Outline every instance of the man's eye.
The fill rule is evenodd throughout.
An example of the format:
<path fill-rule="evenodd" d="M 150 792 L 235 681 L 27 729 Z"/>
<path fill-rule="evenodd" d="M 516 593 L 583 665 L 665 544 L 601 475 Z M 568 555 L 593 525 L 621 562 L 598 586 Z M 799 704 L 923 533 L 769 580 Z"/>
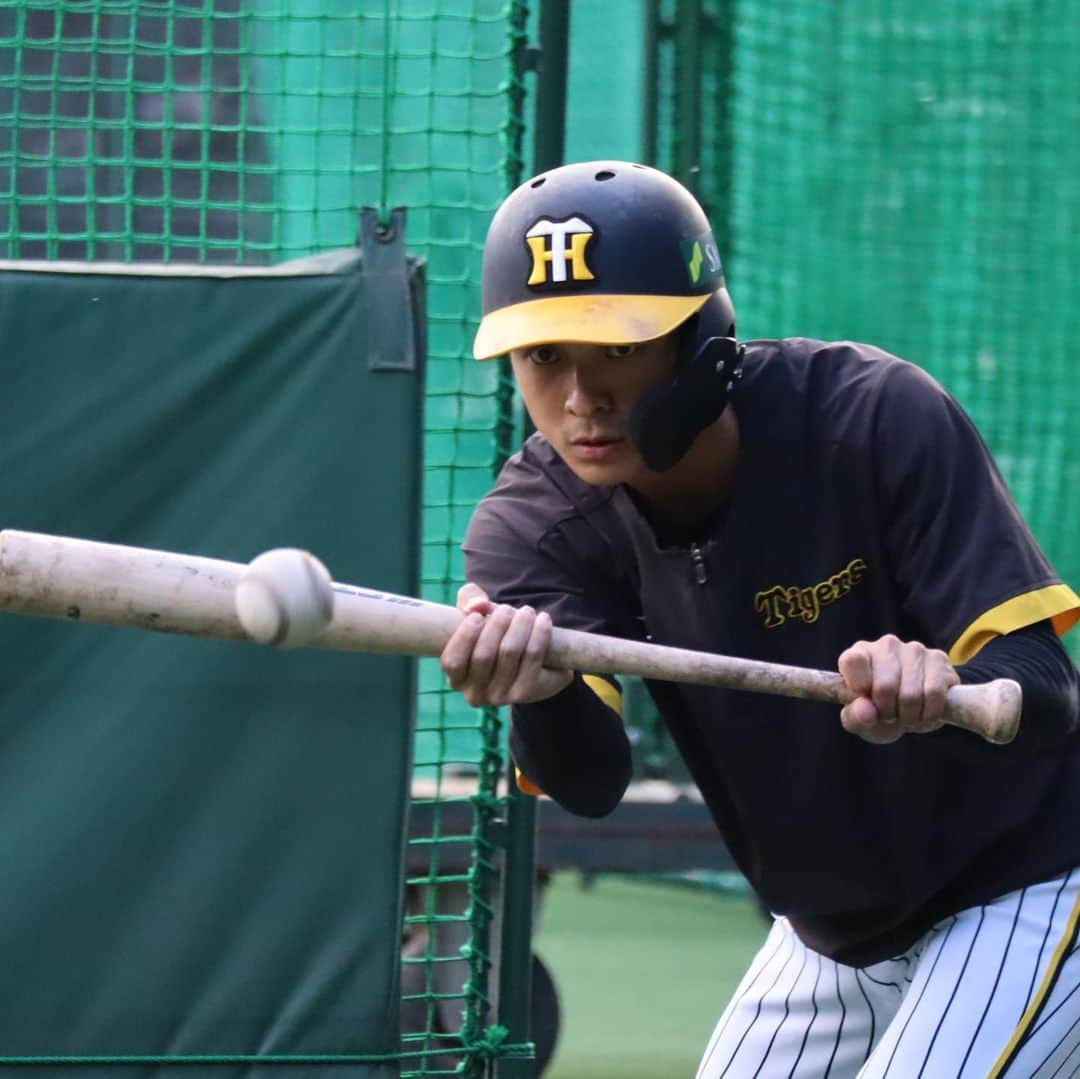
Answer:
<path fill-rule="evenodd" d="M 548 346 L 537 346 L 530 350 L 530 359 L 534 364 L 543 365 L 547 365 L 555 362 L 558 358 L 558 354 L 555 348 Z"/>
<path fill-rule="evenodd" d="M 607 350 L 608 355 L 615 358 L 625 357 L 634 353 L 639 346 L 635 343 L 623 344 L 609 346 Z"/>

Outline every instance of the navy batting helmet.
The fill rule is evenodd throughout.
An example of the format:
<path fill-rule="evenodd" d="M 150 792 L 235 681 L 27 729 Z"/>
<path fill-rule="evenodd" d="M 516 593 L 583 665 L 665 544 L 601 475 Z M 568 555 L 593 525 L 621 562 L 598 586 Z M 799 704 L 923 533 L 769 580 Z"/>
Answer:
<path fill-rule="evenodd" d="M 711 226 L 701 206 L 681 184 L 658 170 L 622 161 L 597 161 L 559 167 L 523 183 L 504 201 L 491 222 L 484 253 L 482 321 L 473 346 L 476 359 L 488 359 L 514 349 L 554 341 L 577 341 L 601 344 L 629 344 L 657 338 L 680 326 L 717 294 L 728 315 L 724 335 L 734 336 L 734 319 Z"/>
<path fill-rule="evenodd" d="M 481 360 L 542 343 L 632 344 L 659 338 L 681 327 L 679 360 L 674 380 L 650 393 L 635 411 L 633 435 L 648 465 L 662 471 L 678 461 L 699 431 L 722 411 L 738 370 L 734 314 L 709 220 L 694 196 L 673 178 L 653 168 L 624 161 L 597 161 L 561 166 L 525 182 L 506 198 L 491 221 L 484 252 L 482 320 L 474 342 L 474 356 Z"/>

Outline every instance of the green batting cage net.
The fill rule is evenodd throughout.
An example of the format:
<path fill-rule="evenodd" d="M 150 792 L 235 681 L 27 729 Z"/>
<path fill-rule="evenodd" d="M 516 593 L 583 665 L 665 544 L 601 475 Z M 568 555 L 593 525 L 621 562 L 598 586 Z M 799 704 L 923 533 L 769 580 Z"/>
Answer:
<path fill-rule="evenodd" d="M 0 0 L 0 259 L 268 265 L 356 243 L 361 206 L 374 206 L 385 221 L 394 207 L 406 207 L 406 247 L 427 261 L 427 342 L 421 582 L 426 598 L 452 603 L 464 571 L 459 546 L 470 512 L 510 447 L 507 395 L 498 364 L 475 365 L 469 351 L 477 317 L 480 250 L 491 211 L 519 178 L 522 94 L 514 63 L 524 31 L 525 7 L 510 0 Z M 473 711 L 449 694 L 435 662 L 421 664 L 403 943 L 401 1067 L 404 1075 L 478 1073 L 506 1049 L 493 1022 L 491 975 L 498 850 L 490 835 L 505 806 L 497 791 L 503 762 L 498 715 Z"/>
<path fill-rule="evenodd" d="M 1063 578 L 1075 588 L 1080 582 L 1080 418 L 1080 365 L 1072 348 L 1080 335 L 1080 307 L 1073 296 L 1080 263 L 1080 9 L 1072 0 L 1028 4 L 1002 0 L 866 0 L 762 2 L 755 0 L 648 3 L 657 80 L 642 152 L 695 187 L 714 216 L 743 337 L 803 336 L 871 341 L 927 368 L 959 398 L 983 432 L 1033 530 Z M 1064 638 L 1075 656 L 1080 656 L 1080 632 Z"/>
<path fill-rule="evenodd" d="M 742 5 L 735 36 L 734 163 L 732 189 L 733 277 L 752 332 L 869 339 L 928 368 L 963 401 L 989 442 L 1028 520 L 1061 574 L 1075 587 L 1080 580 L 1080 516 L 1074 503 L 1080 482 L 1080 369 L 1073 347 L 1080 334 L 1080 308 L 1073 297 L 1080 266 L 1080 7 L 1068 0 L 1029 5 L 987 0 L 939 2 Z M 1076 632 L 1065 638 L 1080 656 Z"/>
<path fill-rule="evenodd" d="M 873 341 L 929 369 L 960 398 L 982 429 L 1038 538 L 1070 584 L 1080 582 L 1080 519 L 1069 498 L 1080 485 L 1080 384 L 1070 346 L 1080 335 L 1072 284 L 1080 275 L 1080 9 L 1070 0 L 1024 4 L 1009 0 L 784 0 L 629 0 L 573 7 L 567 156 L 620 156 L 654 161 L 695 188 L 715 220 L 744 337 L 803 335 Z M 480 250 L 491 211 L 521 175 L 523 3 L 510 0 L 0 0 L 0 259 L 269 265 L 354 243 L 361 206 L 407 209 L 407 246 L 427 260 L 428 347 L 423 431 L 425 463 L 421 578 L 426 597 L 451 602 L 464 571 L 458 546 L 470 513 L 515 438 L 507 387 L 498 368 L 468 359 L 478 308 Z M 414 1076 L 478 1070 L 501 1051 L 489 1022 L 502 737 L 496 716 L 473 713 L 448 694 L 435 664 L 421 664 L 404 949 L 402 1068 Z"/>

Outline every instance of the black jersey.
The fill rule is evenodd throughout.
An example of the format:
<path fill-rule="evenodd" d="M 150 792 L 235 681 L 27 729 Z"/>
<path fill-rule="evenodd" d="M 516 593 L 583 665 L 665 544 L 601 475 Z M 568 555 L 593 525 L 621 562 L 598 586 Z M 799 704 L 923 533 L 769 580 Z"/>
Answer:
<path fill-rule="evenodd" d="M 498 600 L 550 611 L 556 624 L 683 647 L 834 670 L 845 647 L 890 633 L 945 650 L 960 665 L 992 637 L 1049 618 L 1062 633 L 1080 617 L 1080 598 L 1059 580 L 1024 523 L 976 430 L 959 406 L 922 370 L 872 347 L 797 340 L 750 342 L 736 402 L 741 447 L 735 484 L 724 515 L 691 545 L 662 546 L 625 489 L 592 487 L 576 477 L 540 435 L 511 460 L 472 520 L 465 545 L 468 575 Z M 953 727 L 876 746 L 844 732 L 835 706 L 703 687 L 653 683 L 649 687 L 738 865 L 770 908 L 787 915 L 808 945 L 843 962 L 863 965 L 898 953 L 939 918 L 1080 864 L 1080 738 L 1061 734 L 1051 752 L 1026 752 L 1023 733 L 1012 747 L 995 747 Z"/>

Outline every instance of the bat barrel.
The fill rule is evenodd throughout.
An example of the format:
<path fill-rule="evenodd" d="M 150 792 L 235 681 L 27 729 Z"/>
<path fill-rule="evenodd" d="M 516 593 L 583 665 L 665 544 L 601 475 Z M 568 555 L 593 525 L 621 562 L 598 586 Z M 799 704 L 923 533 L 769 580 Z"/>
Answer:
<path fill-rule="evenodd" d="M 233 593 L 243 565 L 215 559 L 6 529 L 0 533 L 0 610 L 50 618 L 127 626 L 162 632 L 245 640 L 246 636 L 235 613 Z"/>
<path fill-rule="evenodd" d="M 317 647 L 339 650 L 422 656 L 438 656 L 453 632 L 462 621 L 463 615 L 455 608 L 410 597 L 334 582 L 334 606 L 332 622 L 311 643 Z"/>
<path fill-rule="evenodd" d="M 0 532 L 0 611 L 58 619 L 131 627 L 152 631 L 237 640 L 250 640 L 236 615 L 234 594 L 236 584 L 247 567 L 243 563 L 52 535 L 6 530 Z M 462 617 L 454 608 L 346 584 L 334 583 L 334 614 L 330 625 L 311 642 L 317 648 L 437 656 Z"/>

